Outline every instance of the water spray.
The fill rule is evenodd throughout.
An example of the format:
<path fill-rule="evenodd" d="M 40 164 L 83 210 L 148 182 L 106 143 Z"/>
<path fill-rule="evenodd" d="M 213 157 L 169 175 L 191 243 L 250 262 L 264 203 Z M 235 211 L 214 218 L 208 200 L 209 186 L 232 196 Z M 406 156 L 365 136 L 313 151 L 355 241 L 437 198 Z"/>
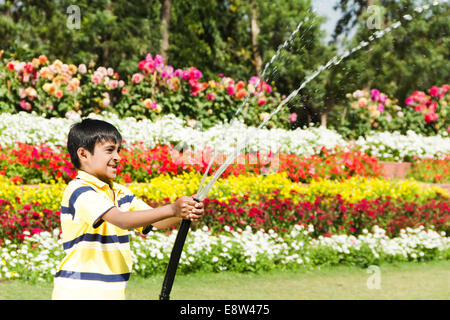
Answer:
<path fill-rule="evenodd" d="M 319 66 L 316 71 L 307 76 L 306 78 L 297 89 L 293 91 L 278 105 L 276 109 L 267 116 L 258 127 L 259 130 L 292 99 L 311 81 L 317 77 L 322 71 L 334 65 L 338 65 L 341 61 L 355 52 L 369 45 L 372 41 L 381 37 L 402 25 L 401 21 L 397 21 L 382 30 L 374 32 L 368 39 L 368 41 L 362 41 L 355 47 L 349 51 L 347 49 L 344 53 L 336 55 L 332 58 L 324 65 Z M 183 219 L 177 235 L 166 272 L 163 285 L 160 296 L 160 300 L 169 300 L 170 294 L 178 265 L 187 235 L 192 221 Z M 225 161 L 214 174 L 212 178 L 207 185 L 203 187 L 207 175 L 215 156 L 212 157 L 204 174 L 197 192 L 195 200 L 199 202 L 203 201 L 215 182 L 219 179 L 222 174 L 226 169 L 237 157 L 246 146 L 254 134 L 246 136 L 244 140 L 238 144 L 232 154 L 227 157 Z M 280 52 L 293 38 L 298 31 L 303 22 L 302 21 L 288 39 L 278 50 L 276 54 L 265 67 L 261 77 L 263 77 L 269 65 L 273 62 Z M 428 3 L 413 9 L 419 14 L 431 7 Z M 249 98 L 249 93 L 247 93 L 246 99 L 236 113 L 235 118 L 239 113 Z M 432 6 L 436 6 L 442 3 L 448 2 L 448 0 L 432 1 Z M 402 18 L 406 21 L 410 21 L 414 18 L 406 13 Z M 260 83 L 259 79 L 255 88 Z M 235 117 L 232 121 L 233 124 Z"/>

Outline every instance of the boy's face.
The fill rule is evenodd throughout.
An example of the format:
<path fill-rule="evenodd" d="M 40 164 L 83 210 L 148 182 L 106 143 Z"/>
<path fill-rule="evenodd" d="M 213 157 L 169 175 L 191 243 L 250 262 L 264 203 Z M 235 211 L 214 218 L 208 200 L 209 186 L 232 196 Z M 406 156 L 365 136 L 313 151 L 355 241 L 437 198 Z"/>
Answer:
<path fill-rule="evenodd" d="M 92 154 L 87 150 L 83 148 L 78 148 L 78 154 L 81 165 L 81 169 L 94 176 L 106 183 L 111 184 L 117 175 L 117 167 L 121 159 L 119 154 L 121 145 L 112 141 L 105 141 L 101 142 L 97 142 L 94 148 L 94 153 Z"/>

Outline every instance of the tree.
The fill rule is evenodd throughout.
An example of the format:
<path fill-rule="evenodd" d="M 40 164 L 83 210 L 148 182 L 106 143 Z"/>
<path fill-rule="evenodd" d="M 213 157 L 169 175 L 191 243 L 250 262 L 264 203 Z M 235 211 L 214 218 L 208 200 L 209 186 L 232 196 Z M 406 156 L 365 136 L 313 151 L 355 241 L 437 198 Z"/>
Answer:
<path fill-rule="evenodd" d="M 94 60 L 97 64 L 115 68 L 122 76 L 134 71 L 139 60 L 149 52 L 157 52 L 159 45 L 160 1 L 156 0 L 145 1 L 141 0 L 126 1 L 122 0 L 112 1 L 100 0 L 88 1 L 84 0 L 75 2 L 80 10 L 80 28 L 72 28 L 68 23 L 70 17 L 67 13 L 67 8 L 74 3 L 68 0 L 55 1 L 49 0 L 36 1 L 29 0 L 7 1 L 5 5 L 0 5 L 0 47 L 8 52 L 13 52 L 18 59 L 28 60 L 45 53 L 50 60 L 59 59 L 67 63 L 81 64 Z"/>
<path fill-rule="evenodd" d="M 258 38 L 260 30 L 258 23 L 258 8 L 256 0 L 251 0 L 250 5 L 250 25 L 251 33 L 252 47 L 253 63 L 255 68 L 255 72 L 258 76 L 262 71 L 262 60 L 261 56 L 259 52 L 258 42 Z"/>
<path fill-rule="evenodd" d="M 169 35 L 170 23 L 171 12 L 172 0 L 163 0 L 162 10 L 161 15 L 161 43 L 160 54 L 162 57 L 165 63 L 168 63 Z"/>

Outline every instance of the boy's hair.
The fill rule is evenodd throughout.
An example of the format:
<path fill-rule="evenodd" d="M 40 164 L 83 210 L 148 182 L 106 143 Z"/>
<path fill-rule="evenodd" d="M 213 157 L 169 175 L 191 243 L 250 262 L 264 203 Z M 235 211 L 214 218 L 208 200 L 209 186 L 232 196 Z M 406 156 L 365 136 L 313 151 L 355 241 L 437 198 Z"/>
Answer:
<path fill-rule="evenodd" d="M 93 119 L 83 119 L 82 121 L 73 125 L 70 130 L 68 136 L 67 146 L 71 161 L 75 168 L 80 169 L 81 165 L 78 157 L 77 150 L 81 147 L 86 149 L 92 154 L 94 153 L 94 149 L 97 142 L 110 141 L 121 144 L 122 142 L 122 136 L 115 126 L 105 121 Z"/>

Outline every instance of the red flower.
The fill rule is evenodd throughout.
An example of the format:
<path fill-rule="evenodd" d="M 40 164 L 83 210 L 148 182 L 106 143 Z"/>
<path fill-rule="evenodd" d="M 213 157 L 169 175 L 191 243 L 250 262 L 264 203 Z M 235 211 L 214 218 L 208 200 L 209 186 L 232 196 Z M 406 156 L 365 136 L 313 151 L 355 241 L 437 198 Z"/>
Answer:
<path fill-rule="evenodd" d="M 430 96 L 434 97 L 438 97 L 440 92 L 440 88 L 439 88 L 436 86 L 432 86 L 432 88 L 430 88 L 429 92 Z"/>
<path fill-rule="evenodd" d="M 433 122 L 437 120 L 439 116 L 437 113 L 431 112 L 424 115 L 425 122 L 426 121 L 428 123 Z"/>
<path fill-rule="evenodd" d="M 13 62 L 8 62 L 7 64 L 7 68 L 12 71 L 13 71 L 15 67 Z"/>
<path fill-rule="evenodd" d="M 266 98 L 264 97 L 262 97 L 258 99 L 258 105 L 261 106 L 266 104 L 267 102 Z"/>

